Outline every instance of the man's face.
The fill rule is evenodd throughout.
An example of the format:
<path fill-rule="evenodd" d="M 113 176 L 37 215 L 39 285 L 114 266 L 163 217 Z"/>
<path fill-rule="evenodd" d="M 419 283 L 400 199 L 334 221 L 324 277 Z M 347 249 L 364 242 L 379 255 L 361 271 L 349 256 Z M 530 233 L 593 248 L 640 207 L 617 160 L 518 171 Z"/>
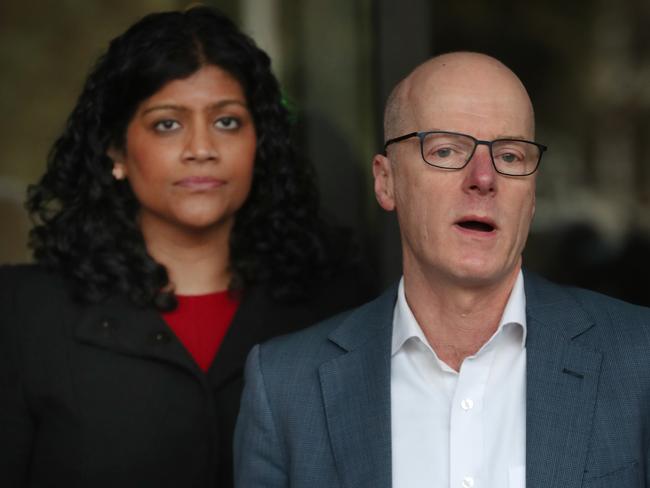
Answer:
<path fill-rule="evenodd" d="M 389 146 L 387 158 L 377 156 L 374 163 L 375 189 L 379 203 L 387 210 L 396 209 L 401 233 L 405 275 L 419 274 L 425 278 L 467 287 L 495 285 L 506 280 L 519 270 L 523 250 L 535 208 L 535 176 L 511 177 L 498 174 L 492 164 L 487 146 L 479 145 L 468 165 L 460 170 L 451 171 L 429 166 L 422 160 L 418 138 L 412 138 Z M 482 140 L 502 138 L 534 139 L 533 115 L 527 95 L 517 80 L 506 69 L 480 65 L 455 66 L 451 64 L 432 72 L 416 73 L 402 103 L 408 103 L 401 134 L 413 131 L 436 130 L 460 132 Z"/>

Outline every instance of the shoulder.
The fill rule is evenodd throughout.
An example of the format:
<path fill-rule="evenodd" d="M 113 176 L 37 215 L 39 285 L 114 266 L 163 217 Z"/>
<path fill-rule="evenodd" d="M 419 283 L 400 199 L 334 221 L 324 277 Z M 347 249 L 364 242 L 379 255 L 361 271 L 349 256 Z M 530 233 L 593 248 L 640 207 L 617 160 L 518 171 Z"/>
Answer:
<path fill-rule="evenodd" d="M 18 265 L 6 265 L 0 266 L 0 293 L 5 300 L 12 296 L 14 302 L 26 299 L 33 303 L 38 299 L 38 303 L 42 303 L 43 299 L 51 296 L 59 299 L 69 294 L 69 288 L 68 284 L 61 274 L 47 270 L 42 266 L 35 264 L 20 264 Z"/>
<path fill-rule="evenodd" d="M 586 309 L 595 312 L 601 313 L 606 311 L 615 315 L 621 314 L 630 317 L 637 317 L 642 319 L 646 319 L 650 318 L 650 308 L 629 303 L 619 299 L 586 289 L 571 287 L 566 287 L 566 291 L 579 303 Z"/>
<path fill-rule="evenodd" d="M 650 308 L 628 303 L 621 300 L 588 290 L 576 288 L 568 288 L 567 291 L 592 318 L 596 325 L 594 332 L 603 337 L 602 348 L 607 349 L 620 345 L 624 347 L 630 346 L 635 349 L 643 344 L 643 354 L 647 356 L 647 351 L 650 347 Z"/>
<path fill-rule="evenodd" d="M 40 341 L 44 345 L 55 336 L 67 330 L 68 325 L 75 322 L 86 307 L 75 299 L 69 282 L 62 274 L 47 270 L 43 266 L 31 264 L 22 265 L 0 266 L 0 322 L 3 328 L 11 329 L 13 334 L 18 334 L 26 338 L 31 337 L 36 343 Z"/>
<path fill-rule="evenodd" d="M 0 288 L 3 293 L 10 293 L 16 296 L 26 293 L 35 296 L 45 293 L 59 294 L 67 292 L 68 288 L 66 281 L 60 273 L 50 271 L 38 264 L 18 264 L 16 265 L 6 265 L 0 266 Z"/>
<path fill-rule="evenodd" d="M 553 283 L 533 273 L 525 272 L 525 284 L 527 303 L 530 302 L 533 307 L 548 305 L 560 306 L 564 301 L 569 307 L 573 301 L 573 306 L 582 308 L 586 311 L 594 314 L 593 318 L 602 317 L 604 312 L 612 313 L 616 315 L 620 314 L 630 317 L 637 317 L 643 319 L 650 318 L 650 308 L 629 303 L 619 299 L 586 289 Z"/>
<path fill-rule="evenodd" d="M 650 308 L 628 303 L 618 299 L 585 289 L 555 284 L 531 273 L 525 273 L 525 282 L 527 307 L 530 314 L 539 316 L 544 315 L 556 321 L 567 319 L 564 321 L 581 321 L 595 325 L 587 330 L 586 337 L 599 338 L 599 347 L 606 350 L 618 344 L 643 344 L 650 347 Z"/>
<path fill-rule="evenodd" d="M 310 369 L 320 364 L 324 361 L 341 353 L 341 349 L 329 340 L 329 335 L 348 319 L 355 310 L 349 310 L 314 325 L 292 333 L 273 338 L 259 346 L 259 359 L 265 370 L 276 371 L 282 376 L 284 370 L 298 368 Z"/>
<path fill-rule="evenodd" d="M 0 354 L 12 358 L 12 362 L 17 365 L 36 364 L 48 362 L 48 357 L 55 357 L 58 351 L 64 350 L 66 317 L 76 314 L 76 307 L 69 296 L 64 278 L 55 273 L 51 273 L 38 265 L 11 265 L 9 266 L 0 266 Z"/>
<path fill-rule="evenodd" d="M 378 297 L 360 306 L 338 314 L 311 326 L 293 333 L 277 337 L 259 346 L 260 363 L 268 365 L 272 369 L 294 368 L 298 365 L 308 369 L 347 352 L 364 346 L 368 342 L 381 338 L 390 340 L 393 310 L 396 298 L 397 285 L 393 285 Z"/>
<path fill-rule="evenodd" d="M 11 282 L 21 282 L 25 280 L 36 280 L 48 274 L 41 265 L 34 264 L 9 264 L 0 266 L 0 284 L 5 285 Z"/>

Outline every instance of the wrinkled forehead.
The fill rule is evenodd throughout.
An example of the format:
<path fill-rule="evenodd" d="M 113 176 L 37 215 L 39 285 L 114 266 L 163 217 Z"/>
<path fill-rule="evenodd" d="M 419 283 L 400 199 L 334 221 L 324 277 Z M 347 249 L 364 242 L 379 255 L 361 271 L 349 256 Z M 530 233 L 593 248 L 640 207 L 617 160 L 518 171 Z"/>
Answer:
<path fill-rule="evenodd" d="M 403 112 L 401 117 L 407 131 L 440 129 L 468 133 L 476 137 L 489 139 L 506 136 L 513 136 L 534 139 L 534 117 L 532 105 L 525 89 L 519 79 L 507 68 L 495 60 L 476 59 L 451 62 L 426 64 L 415 70 L 410 77 L 405 80 L 402 95 Z"/>

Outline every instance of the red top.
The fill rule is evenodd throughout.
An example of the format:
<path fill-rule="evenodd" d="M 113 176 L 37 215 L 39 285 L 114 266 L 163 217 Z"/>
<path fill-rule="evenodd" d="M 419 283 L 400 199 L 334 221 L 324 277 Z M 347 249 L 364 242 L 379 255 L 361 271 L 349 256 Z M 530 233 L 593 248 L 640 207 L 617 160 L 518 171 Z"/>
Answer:
<path fill-rule="evenodd" d="M 202 370 L 206 372 L 215 357 L 239 304 L 239 300 L 227 291 L 221 291 L 202 295 L 177 295 L 178 306 L 175 310 L 163 314 L 163 318 L 171 328 Z"/>

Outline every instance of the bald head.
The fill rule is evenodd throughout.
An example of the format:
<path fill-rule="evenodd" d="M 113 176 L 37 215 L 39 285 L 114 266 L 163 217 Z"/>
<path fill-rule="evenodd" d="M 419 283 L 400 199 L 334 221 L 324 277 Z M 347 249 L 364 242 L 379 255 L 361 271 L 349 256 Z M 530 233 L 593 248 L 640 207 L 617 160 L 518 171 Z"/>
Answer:
<path fill-rule="evenodd" d="M 385 140 L 396 137 L 404 133 L 421 130 L 449 130 L 462 132 L 462 122 L 453 119 L 458 115 L 472 115 L 486 118 L 501 114 L 508 119 L 519 118 L 522 134 L 500 134 L 500 136 L 516 136 L 534 139 L 534 117 L 532 104 L 524 86 L 516 75 L 500 61 L 484 54 L 469 52 L 455 52 L 437 56 L 421 64 L 396 86 L 388 97 L 384 117 Z M 432 127 L 426 126 L 427 114 L 433 111 L 450 114 L 449 126 Z M 504 125 L 509 125 L 513 120 L 504 120 Z"/>

